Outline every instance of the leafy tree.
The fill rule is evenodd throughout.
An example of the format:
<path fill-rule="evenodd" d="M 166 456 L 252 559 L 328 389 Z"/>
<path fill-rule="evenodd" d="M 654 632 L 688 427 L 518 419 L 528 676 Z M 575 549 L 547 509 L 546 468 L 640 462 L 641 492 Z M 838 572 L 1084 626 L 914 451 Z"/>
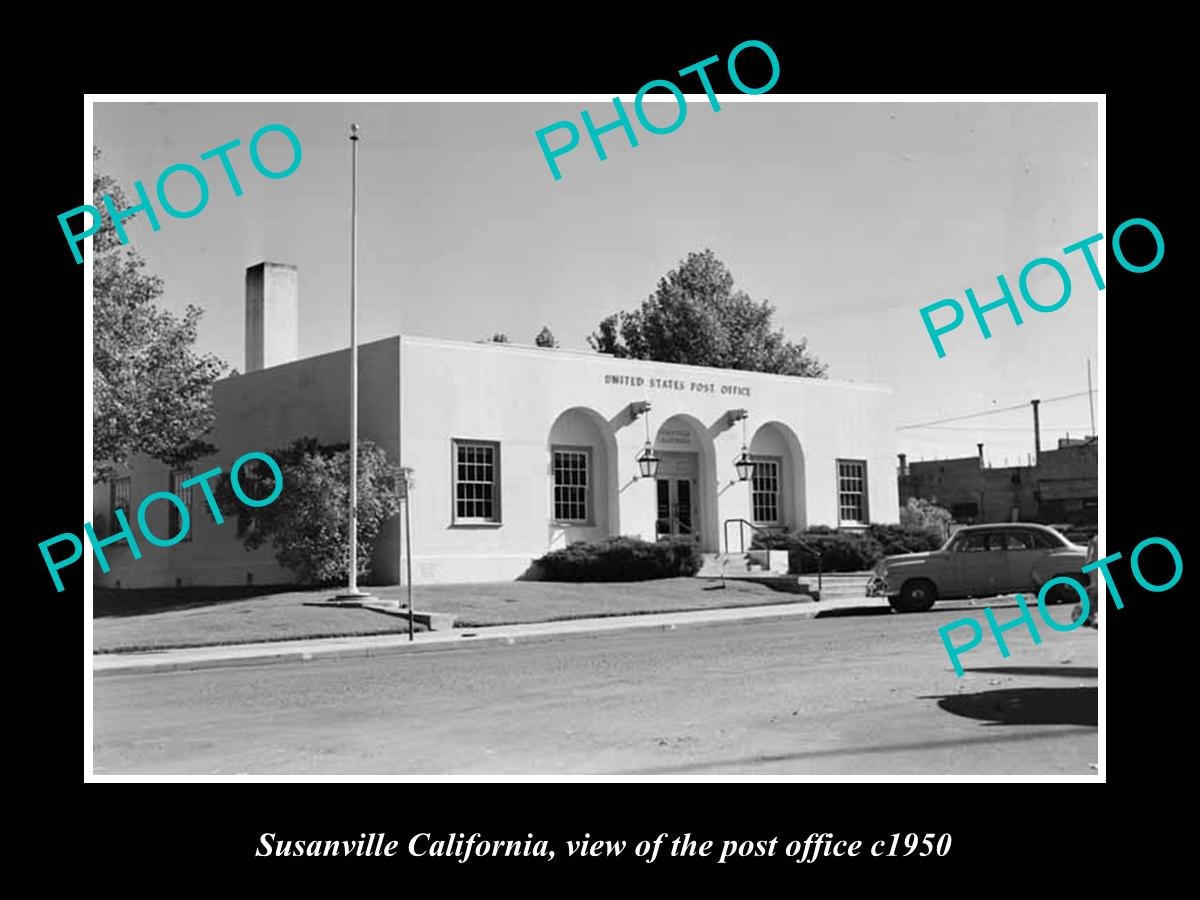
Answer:
<path fill-rule="evenodd" d="M 548 326 L 543 326 L 539 333 L 535 336 L 535 345 L 539 347 L 550 348 L 558 348 L 558 343 L 553 333 Z"/>
<path fill-rule="evenodd" d="M 163 292 L 163 281 L 145 270 L 143 261 L 132 247 L 120 243 L 112 224 L 106 217 L 104 227 L 93 236 L 93 447 L 95 481 L 108 481 L 115 467 L 140 452 L 174 467 L 215 452 L 216 448 L 202 438 L 212 428 L 211 384 L 227 372 L 227 365 L 212 354 L 197 355 L 193 350 L 202 309 L 190 304 L 180 319 L 155 304 Z M 93 186 L 95 206 L 103 208 L 102 196 L 109 193 L 118 209 L 129 205 L 119 186 L 97 166 Z M 100 152 L 96 150 L 93 157 L 99 164 Z"/>
<path fill-rule="evenodd" d="M 490 340 L 497 343 L 509 343 L 510 341 L 506 333 L 495 333 Z"/>
<path fill-rule="evenodd" d="M 944 538 L 948 535 L 949 526 L 953 520 L 953 516 L 951 512 L 928 500 L 910 497 L 905 506 L 900 509 L 900 524 L 907 528 L 919 529 L 935 533 Z"/>
<path fill-rule="evenodd" d="M 588 340 L 592 349 L 619 357 L 812 377 L 825 377 L 827 367 L 807 351 L 807 340 L 791 341 L 771 325 L 775 308 L 767 301 L 756 301 L 744 292 L 734 289 L 734 277 L 710 249 L 691 254 L 659 281 L 656 291 L 632 312 L 621 311 L 605 318 Z"/>
<path fill-rule="evenodd" d="M 222 475 L 213 494 L 226 517 L 244 516 L 243 543 L 249 551 L 271 542 L 278 562 L 305 584 L 331 584 L 346 581 L 349 552 L 349 445 L 320 446 L 312 437 L 304 437 L 283 448 L 267 451 L 280 467 L 285 488 L 271 504 L 256 508 L 242 503 L 233 492 L 228 473 Z M 385 451 L 372 441 L 360 441 L 358 462 L 357 551 L 358 576 L 369 578 L 372 546 L 382 526 L 401 509 L 397 484 L 399 468 L 388 461 Z M 272 494 L 276 482 L 268 465 L 255 460 L 239 470 L 239 487 L 253 499 L 264 499 Z"/>

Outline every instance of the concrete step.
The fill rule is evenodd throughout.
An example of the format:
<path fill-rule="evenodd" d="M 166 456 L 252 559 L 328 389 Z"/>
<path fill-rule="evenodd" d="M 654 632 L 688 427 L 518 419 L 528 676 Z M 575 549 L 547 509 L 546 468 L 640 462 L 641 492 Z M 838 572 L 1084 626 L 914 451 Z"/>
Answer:
<path fill-rule="evenodd" d="M 865 598 L 867 586 L 873 574 L 869 572 L 862 573 L 839 573 L 823 574 L 819 587 L 816 573 L 809 573 L 799 576 L 802 585 L 814 593 L 819 593 L 821 600 L 850 599 Z"/>
<path fill-rule="evenodd" d="M 787 574 L 787 562 L 786 553 L 754 550 L 736 553 L 703 553 L 703 562 L 697 577 L 729 576 L 751 574 Z"/>

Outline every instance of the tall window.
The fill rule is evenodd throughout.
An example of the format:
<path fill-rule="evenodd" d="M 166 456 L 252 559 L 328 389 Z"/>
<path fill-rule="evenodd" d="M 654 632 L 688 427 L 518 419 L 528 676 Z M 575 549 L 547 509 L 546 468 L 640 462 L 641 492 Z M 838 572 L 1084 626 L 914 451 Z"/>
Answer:
<path fill-rule="evenodd" d="M 236 537 L 241 538 L 255 530 L 257 526 L 257 521 L 250 513 L 242 511 L 238 513 L 236 525 Z"/>
<path fill-rule="evenodd" d="M 110 521 L 109 530 L 114 532 L 121 526 L 116 516 L 116 509 L 122 509 L 127 522 L 132 524 L 131 507 L 131 479 L 127 477 L 113 479 L 111 483 Z"/>
<path fill-rule="evenodd" d="M 837 460 L 838 486 L 839 524 L 866 524 L 868 520 L 868 513 L 866 497 L 866 462 L 859 460 Z"/>
<path fill-rule="evenodd" d="M 171 476 L 170 491 L 182 499 L 188 511 L 189 521 L 188 531 L 182 541 L 190 541 L 194 530 L 191 521 L 193 517 L 192 487 L 182 488 L 182 482 L 194 477 L 191 468 L 172 471 Z M 178 506 L 173 502 L 167 504 L 169 512 L 169 521 L 166 539 L 174 538 L 182 529 L 181 513 Z"/>
<path fill-rule="evenodd" d="M 493 442 L 453 440 L 454 469 L 454 523 L 461 524 L 500 523 L 499 484 L 499 443 Z"/>
<path fill-rule="evenodd" d="M 555 522 L 585 524 L 591 521 L 591 505 L 590 451 L 586 448 L 554 447 L 552 453 L 552 461 L 554 485 L 553 513 Z"/>
<path fill-rule="evenodd" d="M 753 520 L 757 524 L 779 524 L 780 464 L 779 458 L 759 457 L 754 459 L 754 466 L 751 484 L 751 503 Z"/>

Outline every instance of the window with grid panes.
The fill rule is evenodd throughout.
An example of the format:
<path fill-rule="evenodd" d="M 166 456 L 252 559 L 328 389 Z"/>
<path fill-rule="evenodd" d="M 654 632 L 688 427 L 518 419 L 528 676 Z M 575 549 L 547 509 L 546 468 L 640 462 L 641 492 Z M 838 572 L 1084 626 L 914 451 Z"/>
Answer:
<path fill-rule="evenodd" d="M 192 497 L 193 487 L 182 488 L 182 482 L 194 477 L 191 469 L 183 469 L 171 472 L 170 492 L 182 499 L 187 509 L 189 521 L 187 534 L 181 539 L 186 542 L 192 540 L 192 527 L 191 522 L 193 511 Z M 179 507 L 172 502 L 167 504 L 169 513 L 169 523 L 166 538 L 172 539 L 179 534 L 182 529 L 182 519 Z"/>
<path fill-rule="evenodd" d="M 756 524 L 779 524 L 780 462 L 777 458 L 763 457 L 755 457 L 751 486 L 751 504 L 753 520 Z"/>
<path fill-rule="evenodd" d="M 494 442 L 454 440 L 454 522 L 459 523 L 496 523 L 500 522 L 499 499 L 499 444 Z"/>
<path fill-rule="evenodd" d="M 553 503 L 554 520 L 558 522 L 589 523 L 591 514 L 590 505 L 590 451 L 585 448 L 557 448 L 553 449 L 552 463 L 554 492 Z"/>
<path fill-rule="evenodd" d="M 837 460 L 838 486 L 839 524 L 866 524 L 868 513 L 866 502 L 866 462 L 861 460 Z"/>
<path fill-rule="evenodd" d="M 116 514 L 117 509 L 122 510 L 127 523 L 132 523 L 131 514 L 131 479 L 127 477 L 113 479 L 111 486 L 110 518 L 109 530 L 114 532 L 122 528 Z"/>

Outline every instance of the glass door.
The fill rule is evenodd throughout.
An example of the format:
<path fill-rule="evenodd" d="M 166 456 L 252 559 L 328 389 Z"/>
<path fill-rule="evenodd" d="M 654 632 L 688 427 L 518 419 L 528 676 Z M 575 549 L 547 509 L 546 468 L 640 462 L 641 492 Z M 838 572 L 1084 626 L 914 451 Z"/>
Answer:
<path fill-rule="evenodd" d="M 675 479 L 673 483 L 674 488 L 676 535 L 693 536 L 691 495 L 691 482 L 686 479 Z"/>
<path fill-rule="evenodd" d="M 656 537 L 671 537 L 684 536 L 697 537 L 694 525 L 693 492 L 692 480 L 685 478 L 658 478 L 656 487 L 657 491 Z"/>
<path fill-rule="evenodd" d="M 656 485 L 657 493 L 656 538 L 673 535 L 671 485 L 671 479 L 659 478 Z"/>

